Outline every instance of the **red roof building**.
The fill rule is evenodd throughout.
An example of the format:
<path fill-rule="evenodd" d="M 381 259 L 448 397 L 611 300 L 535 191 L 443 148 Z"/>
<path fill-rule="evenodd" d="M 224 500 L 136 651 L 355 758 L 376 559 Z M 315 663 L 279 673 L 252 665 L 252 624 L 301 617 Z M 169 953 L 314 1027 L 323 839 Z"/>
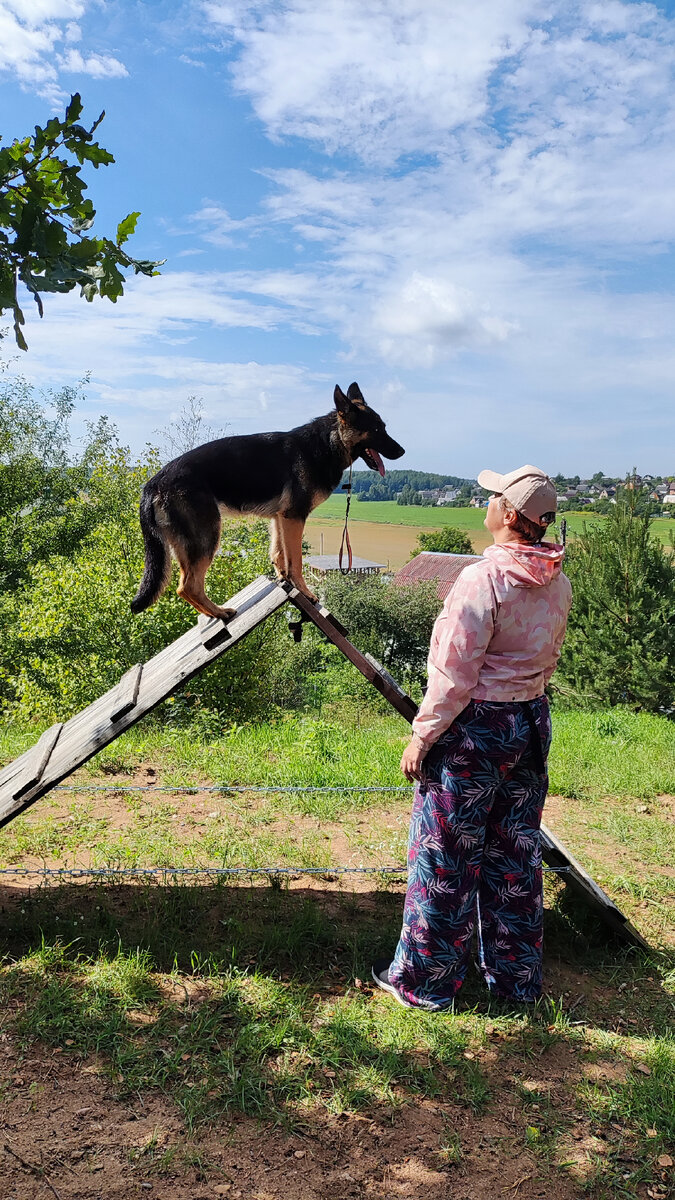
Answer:
<path fill-rule="evenodd" d="M 436 582 L 439 601 L 444 602 L 462 570 L 469 564 L 480 560 L 481 556 L 449 553 L 423 551 L 414 558 L 396 573 L 392 579 L 395 584 L 413 584 L 423 580 Z"/>

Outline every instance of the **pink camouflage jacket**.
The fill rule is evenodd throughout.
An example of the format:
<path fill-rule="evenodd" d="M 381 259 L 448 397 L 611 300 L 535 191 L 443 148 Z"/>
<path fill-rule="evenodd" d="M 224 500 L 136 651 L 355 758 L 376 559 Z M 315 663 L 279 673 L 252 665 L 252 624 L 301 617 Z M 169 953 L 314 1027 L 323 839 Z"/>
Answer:
<path fill-rule="evenodd" d="M 552 544 L 530 546 L 519 543 L 506 543 L 486 548 L 483 559 L 464 568 L 434 625 L 428 660 L 428 688 L 413 724 L 413 732 L 427 750 L 447 730 L 471 699 L 501 702 L 530 700 L 542 695 L 555 669 L 563 642 L 572 597 L 571 585 L 561 569 L 564 547 Z"/>

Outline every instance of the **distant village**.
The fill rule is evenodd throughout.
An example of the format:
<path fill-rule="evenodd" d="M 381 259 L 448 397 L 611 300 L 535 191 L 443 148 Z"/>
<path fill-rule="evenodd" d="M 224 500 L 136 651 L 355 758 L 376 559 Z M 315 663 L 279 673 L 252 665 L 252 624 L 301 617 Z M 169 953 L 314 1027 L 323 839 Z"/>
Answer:
<path fill-rule="evenodd" d="M 373 480 L 371 472 L 364 471 L 353 474 L 353 490 L 360 501 L 394 501 L 400 505 L 452 507 L 484 507 L 487 503 L 486 492 L 473 480 L 413 471 L 389 471 L 384 480 Z M 607 477 L 600 471 L 591 478 L 555 476 L 554 481 L 558 488 L 558 510 L 562 512 L 583 509 L 599 512 L 607 511 L 622 489 L 639 490 L 642 504 L 647 503 L 653 513 L 675 517 L 675 478 L 633 474 L 623 479 Z"/>

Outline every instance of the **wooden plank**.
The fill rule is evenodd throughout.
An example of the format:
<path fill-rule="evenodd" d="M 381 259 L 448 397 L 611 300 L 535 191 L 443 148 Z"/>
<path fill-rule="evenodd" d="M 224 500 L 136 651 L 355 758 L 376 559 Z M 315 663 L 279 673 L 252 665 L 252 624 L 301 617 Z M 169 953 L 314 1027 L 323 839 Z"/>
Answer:
<path fill-rule="evenodd" d="M 12 787 L 12 798 L 16 799 L 24 794 L 41 780 L 50 758 L 62 732 L 63 723 L 56 723 L 43 733 L 36 744 L 23 757 L 23 769 L 18 772 Z"/>
<path fill-rule="evenodd" d="M 230 636 L 226 641 L 210 649 L 204 646 L 197 624 L 144 665 L 140 679 L 136 704 L 113 723 L 109 718 L 119 691 L 120 683 L 66 723 L 39 780 L 15 797 L 17 775 L 23 777 L 37 748 L 32 748 L 0 772 L 0 828 L 18 815 L 124 731 L 136 723 L 188 679 L 219 657 L 287 602 L 287 593 L 273 581 L 262 575 L 229 601 L 238 613 L 228 624 Z"/>
<path fill-rule="evenodd" d="M 289 599 L 358 669 L 364 676 L 391 704 L 410 723 L 416 714 L 417 708 L 414 701 L 396 684 L 392 685 L 377 667 L 342 634 L 337 627 L 339 623 L 324 609 L 310 600 L 297 589 L 286 584 Z"/>
<path fill-rule="evenodd" d="M 143 668 L 143 664 L 137 663 L 121 679 L 116 691 L 114 700 L 110 715 L 111 722 L 116 722 L 136 705 Z"/>
<path fill-rule="evenodd" d="M 649 944 L 604 891 L 592 878 L 583 867 L 543 822 L 541 828 L 542 857 L 546 864 L 559 872 L 561 878 L 583 897 L 589 905 L 618 935 L 646 950 L 650 949 Z"/>

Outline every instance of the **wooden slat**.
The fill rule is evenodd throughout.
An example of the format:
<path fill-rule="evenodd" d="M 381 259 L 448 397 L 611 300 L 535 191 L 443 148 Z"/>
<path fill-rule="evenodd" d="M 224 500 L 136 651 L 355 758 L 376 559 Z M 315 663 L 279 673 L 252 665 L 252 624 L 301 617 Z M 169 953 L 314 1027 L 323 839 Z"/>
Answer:
<path fill-rule="evenodd" d="M 136 705 L 143 668 L 143 663 L 134 665 L 122 678 L 116 690 L 114 702 L 110 714 L 110 722 L 116 722 Z"/>
<path fill-rule="evenodd" d="M 24 794 L 41 780 L 50 758 L 62 732 L 63 723 L 56 723 L 43 733 L 36 744 L 23 757 L 23 769 L 17 773 L 12 789 L 12 798 L 16 799 Z"/>
<path fill-rule="evenodd" d="M 338 623 L 327 610 L 314 603 L 296 589 L 286 584 L 290 600 L 357 668 L 364 676 L 392 705 L 410 723 L 413 719 L 417 710 L 415 703 L 397 684 L 393 685 L 386 679 L 378 663 L 377 667 L 338 630 Z"/>
<path fill-rule="evenodd" d="M 226 641 L 210 649 L 204 646 L 197 624 L 143 666 L 135 705 L 113 723 L 110 719 L 122 681 L 65 724 L 39 779 L 26 788 L 22 784 L 38 746 L 34 747 L 0 772 L 0 827 L 13 819 L 124 731 L 132 726 L 193 675 L 214 661 L 287 602 L 286 591 L 262 575 L 229 601 L 238 613 L 228 624 L 230 636 Z M 18 777 L 22 777 L 21 795 L 15 796 Z"/>

